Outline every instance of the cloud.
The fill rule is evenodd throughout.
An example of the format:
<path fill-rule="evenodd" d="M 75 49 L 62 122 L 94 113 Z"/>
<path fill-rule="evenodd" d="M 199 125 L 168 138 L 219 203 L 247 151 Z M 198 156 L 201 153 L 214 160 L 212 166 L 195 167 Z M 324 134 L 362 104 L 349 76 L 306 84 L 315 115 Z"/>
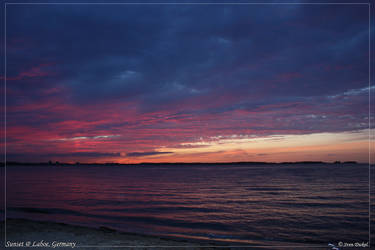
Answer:
<path fill-rule="evenodd" d="M 21 72 L 16 76 L 7 76 L 7 81 L 13 81 L 26 79 L 31 78 L 41 78 L 55 74 L 49 69 L 51 67 L 52 63 L 46 63 L 36 66 L 32 66 L 31 68 Z M 4 80 L 4 76 L 0 76 L 0 80 Z"/>
<path fill-rule="evenodd" d="M 300 134 L 349 131 L 365 129 L 369 120 L 367 91 L 368 71 L 368 6 L 330 5 L 315 6 L 301 5 L 196 5 L 114 5 L 98 6 L 61 5 L 35 6 L 12 5 L 7 10 L 7 76 L 11 81 L 7 86 L 7 128 L 8 152 L 34 152 L 35 157 L 41 152 L 96 151 L 128 152 L 128 158 L 165 154 L 159 149 L 203 148 L 207 146 L 195 144 L 202 140 L 209 141 L 216 137 L 229 138 L 233 135 L 244 137 L 265 137 L 276 134 Z"/>
<path fill-rule="evenodd" d="M 63 141 L 78 140 L 90 140 L 101 139 L 105 139 L 112 138 L 120 136 L 121 135 L 100 135 L 96 136 L 79 136 L 70 138 L 66 138 L 54 139 L 57 140 Z"/>
<path fill-rule="evenodd" d="M 375 89 L 375 86 L 369 86 L 371 87 L 366 87 L 358 89 L 351 89 L 339 94 L 333 95 L 328 96 L 328 98 L 335 99 L 335 98 L 344 97 L 360 95 L 367 94 L 372 91 L 372 93 Z"/>
<path fill-rule="evenodd" d="M 51 156 L 64 157 L 85 157 L 94 158 L 111 157 L 118 157 L 122 155 L 119 153 L 114 153 L 96 152 L 73 152 L 73 153 L 55 154 L 50 154 Z"/>
<path fill-rule="evenodd" d="M 207 147 L 210 145 L 208 144 L 200 144 L 202 145 L 190 144 L 182 143 L 182 144 L 171 146 L 170 147 L 170 148 L 174 148 L 178 149 L 183 148 L 202 148 Z"/>
<path fill-rule="evenodd" d="M 44 154 L 32 153 L 7 153 L 7 160 L 10 161 L 30 161 L 34 162 L 39 160 L 38 159 L 45 161 L 53 159 L 58 159 L 71 161 L 76 160 L 84 160 L 88 158 L 94 159 L 97 160 L 101 158 L 107 158 L 120 157 L 121 155 L 122 154 L 118 153 L 96 152 L 69 152 L 65 153 L 48 153 Z"/>
<path fill-rule="evenodd" d="M 171 154 L 174 152 L 159 152 L 151 151 L 149 152 L 131 152 L 126 154 L 126 156 L 131 157 L 136 157 L 151 156 L 158 155 Z"/>

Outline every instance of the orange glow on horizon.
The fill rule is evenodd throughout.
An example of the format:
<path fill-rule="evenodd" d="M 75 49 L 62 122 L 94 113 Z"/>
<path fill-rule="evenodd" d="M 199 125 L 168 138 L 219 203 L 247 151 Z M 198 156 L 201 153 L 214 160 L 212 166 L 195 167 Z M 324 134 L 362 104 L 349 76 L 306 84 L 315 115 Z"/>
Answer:
<path fill-rule="evenodd" d="M 160 148 L 159 152 L 174 152 L 170 154 L 156 155 L 144 157 L 123 157 L 115 159 L 116 162 L 123 163 L 158 162 L 228 162 L 251 161 L 277 162 L 312 161 L 323 161 L 327 162 L 340 161 L 356 161 L 362 163 L 369 163 L 369 147 L 373 156 L 375 153 L 374 130 L 370 130 L 371 136 L 370 140 L 365 138 L 369 136 L 369 130 L 364 130 L 359 132 L 328 133 L 324 133 L 304 135 L 283 135 L 260 138 L 244 139 L 227 139 L 210 142 L 197 142 L 197 144 L 202 144 L 204 147 L 181 148 L 177 149 L 171 148 Z M 373 157 L 370 162 L 374 164 L 375 160 Z"/>

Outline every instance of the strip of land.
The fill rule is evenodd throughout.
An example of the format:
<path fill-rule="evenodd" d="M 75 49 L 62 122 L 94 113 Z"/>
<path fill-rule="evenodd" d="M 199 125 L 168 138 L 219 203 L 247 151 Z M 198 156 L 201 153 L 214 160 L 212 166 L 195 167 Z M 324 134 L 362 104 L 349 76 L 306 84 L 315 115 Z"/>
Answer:
<path fill-rule="evenodd" d="M 74 163 L 60 162 L 15 162 L 7 161 L 6 166 L 157 166 L 180 165 L 198 166 L 203 165 L 224 165 L 222 166 L 229 165 L 240 165 L 251 166 L 256 165 L 254 166 L 263 165 L 298 165 L 327 164 L 333 165 L 344 164 L 369 164 L 367 163 L 358 163 L 355 161 L 347 161 L 343 162 L 337 161 L 333 162 L 311 161 L 287 162 L 170 162 L 138 163 L 129 164 L 125 163 L 115 163 L 111 162 L 105 163 L 82 163 L 78 162 Z M 1 166 L 5 166 L 4 161 L 0 165 Z"/>

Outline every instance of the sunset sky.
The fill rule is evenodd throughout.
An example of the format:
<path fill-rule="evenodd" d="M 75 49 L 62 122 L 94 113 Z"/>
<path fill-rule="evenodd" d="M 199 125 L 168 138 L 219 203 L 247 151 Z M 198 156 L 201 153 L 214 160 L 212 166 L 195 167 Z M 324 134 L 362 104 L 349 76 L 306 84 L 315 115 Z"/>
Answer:
<path fill-rule="evenodd" d="M 131 5 L 20 5 L 8 4 L 6 10 L 6 42 L 7 64 L 6 87 L 7 109 L 7 161 L 116 162 L 124 163 L 151 162 L 313 161 L 369 161 L 369 135 L 374 140 L 374 125 L 369 131 L 369 120 L 375 123 L 373 110 L 369 118 L 369 93 L 375 97 L 375 85 L 369 85 L 369 20 L 367 4 L 351 5 Z M 5 45 L 2 38 L 1 45 L 3 51 Z M 375 146 L 372 141 L 372 153 Z"/>

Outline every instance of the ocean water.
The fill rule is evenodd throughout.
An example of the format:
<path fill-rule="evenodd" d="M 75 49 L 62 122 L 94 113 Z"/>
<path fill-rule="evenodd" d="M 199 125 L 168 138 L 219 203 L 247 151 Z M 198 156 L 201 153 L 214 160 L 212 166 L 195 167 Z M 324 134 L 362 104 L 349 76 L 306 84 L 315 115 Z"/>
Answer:
<path fill-rule="evenodd" d="M 92 227 L 104 226 L 122 231 L 220 242 L 227 245 L 248 244 L 262 245 L 275 244 L 322 244 L 345 242 L 369 242 L 369 166 L 360 164 L 295 164 L 287 165 L 178 165 L 152 166 L 7 166 L 7 217 L 61 222 Z"/>

